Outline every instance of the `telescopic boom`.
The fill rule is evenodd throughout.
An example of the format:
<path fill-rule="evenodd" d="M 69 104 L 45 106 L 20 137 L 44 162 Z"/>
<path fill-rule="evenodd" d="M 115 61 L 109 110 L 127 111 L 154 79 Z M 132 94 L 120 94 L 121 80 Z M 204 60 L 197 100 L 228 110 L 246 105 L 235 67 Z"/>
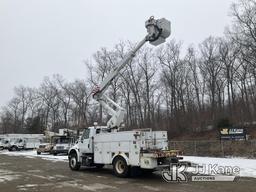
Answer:
<path fill-rule="evenodd" d="M 138 43 L 134 49 L 129 52 L 126 56 L 108 75 L 97 88 L 98 89 L 94 90 L 93 97 L 96 100 L 102 105 L 102 107 L 106 109 L 108 113 L 111 117 L 109 121 L 108 120 L 107 125 L 110 129 L 119 128 L 121 124 L 123 121 L 125 113 L 125 109 L 119 105 L 107 96 L 104 94 L 107 89 L 110 85 L 114 78 L 116 78 L 119 74 L 122 69 L 134 58 L 136 53 L 148 40 L 151 45 L 157 46 L 165 42 L 165 39 L 169 37 L 171 32 L 170 21 L 169 21 L 164 18 L 156 20 L 154 17 L 150 17 L 145 23 L 145 25 L 148 34 L 143 38 L 143 40 Z"/>

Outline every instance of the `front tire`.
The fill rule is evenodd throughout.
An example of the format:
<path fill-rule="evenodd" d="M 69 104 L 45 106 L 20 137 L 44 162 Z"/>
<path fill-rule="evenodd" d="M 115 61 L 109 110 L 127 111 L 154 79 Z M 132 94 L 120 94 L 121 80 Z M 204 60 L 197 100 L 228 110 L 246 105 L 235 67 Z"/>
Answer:
<path fill-rule="evenodd" d="M 120 157 L 116 157 L 113 162 L 113 167 L 114 173 L 117 177 L 121 177 L 123 178 L 128 176 L 129 174 L 129 166 L 127 164 L 126 160 L 122 157 L 118 156 Z"/>
<path fill-rule="evenodd" d="M 69 166 L 71 170 L 75 171 L 79 170 L 81 165 L 78 161 L 77 156 L 75 153 L 72 153 L 70 158 L 69 159 Z"/>

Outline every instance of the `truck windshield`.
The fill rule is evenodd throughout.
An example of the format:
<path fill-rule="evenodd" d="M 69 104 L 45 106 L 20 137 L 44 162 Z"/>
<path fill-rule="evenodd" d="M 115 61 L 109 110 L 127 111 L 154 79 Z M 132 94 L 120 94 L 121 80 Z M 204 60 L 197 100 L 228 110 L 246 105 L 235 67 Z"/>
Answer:
<path fill-rule="evenodd" d="M 69 143 L 69 138 L 60 138 L 59 142 L 62 143 Z"/>

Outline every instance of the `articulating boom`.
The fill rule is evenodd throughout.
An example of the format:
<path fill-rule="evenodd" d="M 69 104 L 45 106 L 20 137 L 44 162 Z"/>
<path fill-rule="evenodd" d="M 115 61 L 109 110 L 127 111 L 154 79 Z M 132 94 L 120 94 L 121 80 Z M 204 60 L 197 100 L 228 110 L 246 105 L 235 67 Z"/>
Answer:
<path fill-rule="evenodd" d="M 129 63 L 135 55 L 138 50 L 148 41 L 153 45 L 157 46 L 158 45 L 164 43 L 166 38 L 170 36 L 170 22 L 164 18 L 156 20 L 155 21 L 154 17 L 150 17 L 145 23 L 145 26 L 147 30 L 148 34 L 144 37 L 142 41 L 138 43 L 136 47 L 127 54 L 126 56 L 113 70 L 97 88 L 98 89 L 94 90 L 93 97 L 96 100 L 102 105 L 102 107 L 106 109 L 108 113 L 111 117 L 109 121 L 107 122 L 107 126 L 111 129 L 115 128 L 119 128 L 121 124 L 123 121 L 125 113 L 125 109 L 123 108 L 107 96 L 104 94 L 106 90 L 110 85 L 114 78 L 118 76 L 120 71 L 125 67 L 125 65 Z"/>

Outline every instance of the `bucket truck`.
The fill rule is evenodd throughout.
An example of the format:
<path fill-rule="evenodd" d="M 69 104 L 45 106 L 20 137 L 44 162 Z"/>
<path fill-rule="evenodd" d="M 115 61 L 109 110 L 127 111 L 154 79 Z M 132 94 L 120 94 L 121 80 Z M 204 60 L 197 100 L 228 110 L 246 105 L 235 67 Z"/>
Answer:
<path fill-rule="evenodd" d="M 69 167 L 73 170 L 78 170 L 82 166 L 102 168 L 105 165 L 113 165 L 114 174 L 119 177 L 127 177 L 132 170 L 139 169 L 147 170 L 151 172 L 157 169 L 165 167 L 170 165 L 170 162 L 176 162 L 183 157 L 178 157 L 178 151 L 168 149 L 168 140 L 166 131 L 152 131 L 152 129 L 141 129 L 129 131 L 119 131 L 125 115 L 125 109 L 108 97 L 105 93 L 113 80 L 118 76 L 120 72 L 135 56 L 137 51 L 147 42 L 155 46 L 159 45 L 165 42 L 165 39 L 169 37 L 170 33 L 170 22 L 164 18 L 160 19 L 156 19 L 151 17 L 144 23 L 147 30 L 147 35 L 138 43 L 134 49 L 129 52 L 126 56 L 113 70 L 93 93 L 93 98 L 101 104 L 106 110 L 111 117 L 107 123 L 107 126 L 98 126 L 97 124 L 84 130 L 83 134 L 76 144 L 68 151 Z"/>

